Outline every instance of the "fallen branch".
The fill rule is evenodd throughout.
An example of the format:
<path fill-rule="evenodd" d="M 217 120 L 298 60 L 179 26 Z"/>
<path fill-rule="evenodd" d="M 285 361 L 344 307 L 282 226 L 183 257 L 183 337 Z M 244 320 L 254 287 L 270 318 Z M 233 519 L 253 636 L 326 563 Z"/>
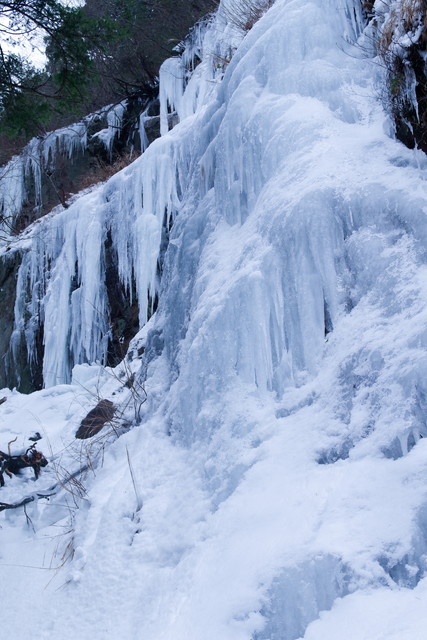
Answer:
<path fill-rule="evenodd" d="M 11 509 L 15 509 L 20 507 L 24 507 L 35 500 L 38 500 L 44 498 L 48 498 L 56 494 L 56 489 L 70 482 L 81 473 L 88 469 L 87 464 L 77 471 L 69 475 L 65 480 L 59 481 L 53 485 L 45 492 L 35 492 L 23 498 L 19 501 L 14 503 L 10 503 L 0 502 L 0 512 L 6 510 Z"/>
<path fill-rule="evenodd" d="M 8 503 L 0 502 L 0 511 L 11 509 L 15 509 L 25 505 L 37 499 L 48 498 L 56 494 L 54 493 L 35 493 L 28 496 L 24 498 L 18 502 L 12 503 Z"/>
<path fill-rule="evenodd" d="M 78 475 L 87 471 L 89 467 L 88 465 L 84 465 L 79 469 L 66 477 L 66 478 L 55 483 L 48 488 L 46 492 L 35 492 L 23 498 L 19 502 L 11 503 L 0 502 L 0 512 L 9 509 L 15 509 L 20 507 L 24 507 L 35 500 L 38 500 L 44 498 L 48 498 L 56 494 L 57 487 L 65 488 L 65 485 L 74 480 Z M 132 480 L 134 480 L 132 471 L 131 470 Z M 129 456 L 128 459 L 130 464 Z"/>

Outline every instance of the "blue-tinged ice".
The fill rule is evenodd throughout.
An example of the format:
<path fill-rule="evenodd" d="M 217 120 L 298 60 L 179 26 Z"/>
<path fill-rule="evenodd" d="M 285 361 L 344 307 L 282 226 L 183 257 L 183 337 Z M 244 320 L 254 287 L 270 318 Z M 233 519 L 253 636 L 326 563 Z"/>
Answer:
<path fill-rule="evenodd" d="M 90 595 L 93 606 L 78 619 L 87 636 L 101 639 L 106 619 L 110 635 L 151 640 L 320 640 L 418 639 L 424 634 L 427 557 L 426 515 L 427 303 L 427 163 L 423 153 L 405 148 L 391 136 L 390 122 L 377 96 L 384 71 L 356 42 L 366 37 L 361 6 L 357 0 L 277 0 L 246 35 L 231 21 L 226 0 L 198 40 L 198 66 L 191 52 L 165 63 L 161 71 L 162 135 L 129 167 L 37 225 L 19 274 L 13 345 L 24 339 L 31 355 L 35 338 L 29 316 L 45 321 L 45 386 L 70 381 L 74 363 L 104 361 L 109 333 L 104 241 L 109 232 L 122 284 L 137 294 L 142 331 L 133 344 L 134 361 L 117 370 L 135 367 L 135 380 L 148 395 L 131 428 L 106 451 L 103 467 L 89 484 L 87 508 L 78 512 L 73 530 L 76 553 L 70 569 L 71 585 L 51 597 L 73 621 L 77 605 Z M 71 640 L 77 630 L 58 621 L 52 604 L 42 629 Z M 115 378 L 102 389 L 117 402 L 130 390 Z M 53 401 L 47 388 L 33 402 Z M 136 508 L 136 491 L 142 492 L 143 509 Z M 160 302 L 147 324 L 155 296 Z"/>

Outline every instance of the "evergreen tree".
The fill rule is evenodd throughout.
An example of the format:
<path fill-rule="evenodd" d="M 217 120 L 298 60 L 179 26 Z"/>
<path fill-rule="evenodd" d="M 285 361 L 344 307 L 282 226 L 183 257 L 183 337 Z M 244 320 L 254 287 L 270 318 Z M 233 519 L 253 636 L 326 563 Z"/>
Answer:
<path fill-rule="evenodd" d="M 53 113 L 69 111 L 80 102 L 95 72 L 94 57 L 102 52 L 105 42 L 115 35 L 114 22 L 106 18 L 96 20 L 87 16 L 82 8 L 64 5 L 57 0 L 10 0 L 0 2 L 0 128 L 10 136 L 35 134 L 40 127 L 51 119 Z M 40 46 L 46 47 L 47 63 L 41 71 L 31 62 Z"/>
<path fill-rule="evenodd" d="M 156 78 L 160 64 L 173 53 L 173 48 L 186 34 L 195 21 L 218 5 L 218 0 L 87 0 L 82 7 L 71 6 L 64 0 L 0 0 L 0 145 L 6 148 L 5 142 L 17 137 L 23 142 L 33 135 L 64 125 L 107 104 L 117 102 L 128 97 L 148 97 L 155 92 Z M 41 69 L 33 63 L 39 47 L 44 50 L 46 65 Z M 23 41 L 31 54 L 22 54 Z"/>

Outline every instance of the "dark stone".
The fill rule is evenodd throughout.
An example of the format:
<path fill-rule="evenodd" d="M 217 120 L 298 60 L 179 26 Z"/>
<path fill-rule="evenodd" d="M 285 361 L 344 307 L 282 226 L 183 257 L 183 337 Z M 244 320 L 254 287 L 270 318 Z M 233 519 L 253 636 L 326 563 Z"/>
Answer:
<path fill-rule="evenodd" d="M 427 30 L 423 37 L 408 49 L 406 61 L 396 57 L 393 68 L 390 72 L 393 76 L 390 81 L 392 111 L 395 123 L 396 137 L 411 150 L 416 147 L 427 153 L 427 76 L 424 58 L 427 41 Z M 405 85 L 405 75 L 408 64 L 411 68 L 416 78 L 415 94 L 417 104 L 415 109 L 414 105 L 402 96 Z"/>
<path fill-rule="evenodd" d="M 105 424 L 111 421 L 115 413 L 115 409 L 114 405 L 110 400 L 102 399 L 87 415 L 81 422 L 80 426 L 75 435 L 76 439 L 85 439 L 95 436 L 103 428 Z"/>

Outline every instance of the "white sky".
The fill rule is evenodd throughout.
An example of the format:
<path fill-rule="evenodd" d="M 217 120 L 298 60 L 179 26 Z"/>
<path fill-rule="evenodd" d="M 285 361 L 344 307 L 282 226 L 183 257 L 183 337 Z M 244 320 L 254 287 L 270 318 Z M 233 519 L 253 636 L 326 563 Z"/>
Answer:
<path fill-rule="evenodd" d="M 36 29 L 30 33 L 21 33 L 19 29 L 14 30 L 10 26 L 10 22 L 8 18 L 0 14 L 1 46 L 5 53 L 15 53 L 27 58 L 30 63 L 38 69 L 42 69 L 46 62 L 44 40 L 45 32 L 41 29 Z M 86 0 L 62 0 L 62 4 L 72 7 L 83 6 Z"/>

